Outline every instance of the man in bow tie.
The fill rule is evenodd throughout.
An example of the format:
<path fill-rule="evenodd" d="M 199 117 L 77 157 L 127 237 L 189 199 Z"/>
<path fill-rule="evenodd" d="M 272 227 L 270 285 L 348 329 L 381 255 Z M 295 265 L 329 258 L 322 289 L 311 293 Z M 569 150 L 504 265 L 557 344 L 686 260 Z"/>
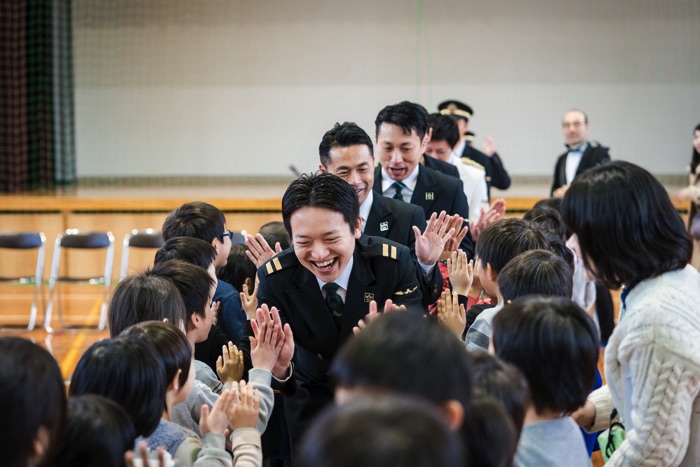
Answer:
<path fill-rule="evenodd" d="M 568 150 L 559 156 L 555 168 L 551 196 L 562 198 L 574 178 L 586 170 L 590 168 L 610 161 L 609 148 L 588 140 L 589 129 L 588 116 L 582 110 L 573 109 L 566 112 L 562 120 L 562 130 Z"/>

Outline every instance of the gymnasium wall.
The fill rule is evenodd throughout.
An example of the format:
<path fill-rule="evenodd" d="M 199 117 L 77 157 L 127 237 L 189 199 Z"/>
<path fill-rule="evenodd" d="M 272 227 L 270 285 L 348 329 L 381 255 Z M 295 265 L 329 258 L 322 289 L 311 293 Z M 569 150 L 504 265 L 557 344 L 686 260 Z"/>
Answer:
<path fill-rule="evenodd" d="M 478 139 L 490 134 L 513 175 L 551 175 L 556 155 L 564 149 L 559 118 L 567 108 L 579 107 L 589 112 L 592 138 L 610 146 L 613 157 L 635 161 L 657 174 L 682 174 L 690 158 L 692 129 L 700 120 L 700 2 L 696 0 L 418 0 L 324 0 L 77 0 L 73 2 L 75 61 L 77 166 L 79 176 L 240 175 L 288 175 L 290 164 L 305 172 L 318 165 L 317 148 L 321 135 L 337 121 L 355 120 L 372 135 L 374 118 L 382 106 L 405 99 L 418 101 L 431 110 L 444 98 L 458 98 L 476 109 L 472 124 Z"/>

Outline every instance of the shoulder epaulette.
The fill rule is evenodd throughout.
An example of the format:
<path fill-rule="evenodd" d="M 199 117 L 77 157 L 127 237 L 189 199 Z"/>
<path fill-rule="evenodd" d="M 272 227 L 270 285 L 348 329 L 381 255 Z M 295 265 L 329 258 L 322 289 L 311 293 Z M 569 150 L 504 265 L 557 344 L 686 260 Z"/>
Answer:
<path fill-rule="evenodd" d="M 270 275 L 281 270 L 285 267 L 280 259 L 280 256 L 275 256 L 264 264 L 265 272 L 266 270 L 267 275 Z"/>
<path fill-rule="evenodd" d="M 363 253 L 363 256 L 367 257 L 380 256 L 398 260 L 398 254 L 399 254 L 397 246 L 395 245 L 378 241 L 378 242 L 365 246 Z"/>
<path fill-rule="evenodd" d="M 485 170 L 485 167 L 471 159 L 467 158 L 461 158 L 463 164 L 469 165 L 477 168 L 481 170 Z"/>

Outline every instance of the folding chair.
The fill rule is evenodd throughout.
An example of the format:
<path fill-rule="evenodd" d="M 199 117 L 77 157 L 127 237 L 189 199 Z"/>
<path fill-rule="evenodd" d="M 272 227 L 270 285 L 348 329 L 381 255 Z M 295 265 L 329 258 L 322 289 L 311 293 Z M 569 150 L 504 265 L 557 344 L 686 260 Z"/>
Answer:
<path fill-rule="evenodd" d="M 24 285 L 34 284 L 34 289 L 33 300 L 31 306 L 27 325 L 11 324 L 4 324 L 0 325 L 0 330 L 11 329 L 19 329 L 24 328 L 28 331 L 32 330 L 35 326 L 37 314 L 38 297 L 42 286 L 42 281 L 45 247 L 46 240 L 44 234 L 39 232 L 4 232 L 0 234 L 0 248 L 4 249 L 19 250 L 29 250 L 34 249 L 38 250 L 35 272 L 34 276 L 22 276 L 0 277 L 0 282 Z"/>
<path fill-rule="evenodd" d="M 154 249 L 158 249 L 162 247 L 164 243 L 163 237 L 160 231 L 149 228 L 144 230 L 132 230 L 131 234 L 126 234 L 123 241 L 123 251 L 120 272 L 120 281 L 126 278 L 128 271 L 129 248 Z"/>
<path fill-rule="evenodd" d="M 75 229 L 70 229 L 58 235 L 56 239 L 51 270 L 51 275 L 49 279 L 49 297 L 45 315 L 44 326 L 47 332 L 52 333 L 58 331 L 81 329 L 103 330 L 106 324 L 108 295 L 111 282 L 114 248 L 114 238 L 111 232 L 94 232 L 82 233 Z M 57 293 L 57 285 L 60 283 L 100 285 L 104 286 L 99 322 L 96 328 L 91 328 L 88 324 L 82 325 L 69 324 L 65 322 L 62 311 L 61 300 L 58 300 L 58 314 L 61 328 L 55 330 L 51 325 L 52 313 Z M 59 269 L 62 249 L 72 249 L 89 250 L 106 249 L 104 275 L 96 277 L 79 277 L 68 274 L 59 276 Z"/>

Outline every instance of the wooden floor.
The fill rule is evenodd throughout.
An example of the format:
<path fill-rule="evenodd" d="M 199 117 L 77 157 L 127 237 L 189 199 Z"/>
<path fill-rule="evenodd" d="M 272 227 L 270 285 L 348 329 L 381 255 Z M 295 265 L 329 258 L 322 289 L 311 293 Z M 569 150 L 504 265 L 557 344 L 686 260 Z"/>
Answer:
<path fill-rule="evenodd" d="M 65 379 L 70 378 L 78 361 L 86 349 L 96 341 L 109 337 L 108 331 L 79 330 L 47 332 L 44 328 L 44 307 L 41 300 L 35 329 L 30 331 L 14 328 L 3 328 L 0 332 L 0 337 L 10 335 L 26 338 L 48 350 L 57 361 Z M 62 313 L 67 325 L 85 324 L 97 328 L 102 301 L 101 287 L 73 286 L 62 289 L 59 298 Z M 33 297 L 32 288 L 25 286 L 0 285 L 0 322 L 4 325 L 26 326 Z M 53 313 L 52 327 L 59 328 L 59 314 L 56 308 Z"/>

